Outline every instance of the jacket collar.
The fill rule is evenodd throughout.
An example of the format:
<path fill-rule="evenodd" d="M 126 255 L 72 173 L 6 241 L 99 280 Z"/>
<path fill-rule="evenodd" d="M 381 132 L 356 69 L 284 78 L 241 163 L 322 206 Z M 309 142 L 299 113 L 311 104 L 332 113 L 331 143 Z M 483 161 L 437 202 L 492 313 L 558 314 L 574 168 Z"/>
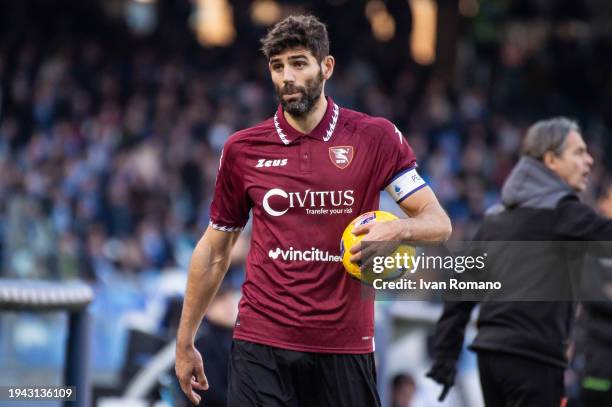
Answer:
<path fill-rule="evenodd" d="M 529 157 L 522 157 L 513 169 L 511 173 L 503 185 L 501 193 L 502 203 L 505 208 L 513 208 L 518 207 L 538 209 L 554 209 L 560 201 L 568 196 L 579 197 L 572 188 L 556 174 L 539 161 Z M 498 212 L 499 207 L 490 210 L 490 214 Z"/>

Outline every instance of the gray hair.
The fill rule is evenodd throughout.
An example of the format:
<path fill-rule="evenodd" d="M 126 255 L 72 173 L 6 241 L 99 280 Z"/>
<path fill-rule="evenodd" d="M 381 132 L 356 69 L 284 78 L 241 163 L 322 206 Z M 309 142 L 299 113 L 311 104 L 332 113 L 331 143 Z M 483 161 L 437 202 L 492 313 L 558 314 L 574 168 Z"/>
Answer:
<path fill-rule="evenodd" d="M 552 152 L 558 156 L 563 152 L 569 133 L 573 131 L 581 134 L 581 129 L 576 121 L 563 117 L 556 117 L 550 119 L 538 121 L 529 128 L 522 144 L 521 154 L 542 161 L 546 152 Z"/>

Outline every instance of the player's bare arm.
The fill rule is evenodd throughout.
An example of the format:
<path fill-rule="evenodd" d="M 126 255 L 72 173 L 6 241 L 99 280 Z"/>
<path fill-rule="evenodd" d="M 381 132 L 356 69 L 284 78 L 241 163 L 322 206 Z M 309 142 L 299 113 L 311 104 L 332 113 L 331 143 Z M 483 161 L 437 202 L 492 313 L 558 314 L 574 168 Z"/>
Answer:
<path fill-rule="evenodd" d="M 230 263 L 230 253 L 239 236 L 239 232 L 227 232 L 219 231 L 209 227 L 194 249 L 190 264 L 187 284 L 180 323 L 177 336 L 176 358 L 175 371 L 180 383 L 181 389 L 193 403 L 199 404 L 201 397 L 194 390 L 208 390 L 208 383 L 204 371 L 202 357 L 195 347 L 194 343 L 196 333 L 205 314 L 221 283 Z"/>
<path fill-rule="evenodd" d="M 358 226 L 352 232 L 357 235 L 366 234 L 364 241 L 388 241 L 401 240 L 405 241 L 438 242 L 446 241 L 452 232 L 452 226 L 449 218 L 441 206 L 432 190 L 428 187 L 424 187 L 414 193 L 400 203 L 400 207 L 410 217 L 406 219 L 399 219 L 388 222 L 373 222 Z M 351 248 L 351 262 L 358 262 L 361 258 L 361 244 L 359 243 Z"/>

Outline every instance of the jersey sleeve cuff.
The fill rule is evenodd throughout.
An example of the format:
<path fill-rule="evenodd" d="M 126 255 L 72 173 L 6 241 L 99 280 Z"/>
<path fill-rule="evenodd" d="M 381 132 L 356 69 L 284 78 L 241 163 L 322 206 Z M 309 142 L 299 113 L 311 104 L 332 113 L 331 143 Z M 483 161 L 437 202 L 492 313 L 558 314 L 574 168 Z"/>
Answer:
<path fill-rule="evenodd" d="M 427 184 L 423 178 L 418 173 L 415 167 L 410 167 L 400 172 L 393 177 L 385 189 L 396 202 L 399 203 L 420 189 L 426 186 Z"/>
<path fill-rule="evenodd" d="M 227 226 L 216 223 L 211 220 L 209 224 L 212 228 L 219 231 L 228 232 L 233 232 L 242 231 L 244 228 L 244 226 L 239 227 L 233 226 Z"/>

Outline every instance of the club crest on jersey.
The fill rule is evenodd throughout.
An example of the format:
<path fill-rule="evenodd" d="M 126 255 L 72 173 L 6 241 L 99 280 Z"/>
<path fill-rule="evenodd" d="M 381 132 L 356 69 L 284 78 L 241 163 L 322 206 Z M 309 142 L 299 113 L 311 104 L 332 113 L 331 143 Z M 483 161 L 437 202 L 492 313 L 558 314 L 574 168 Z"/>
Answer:
<path fill-rule="evenodd" d="M 337 167 L 341 169 L 344 169 L 349 166 L 352 161 L 354 154 L 354 150 L 353 146 L 339 146 L 335 147 L 329 147 L 329 156 L 332 163 Z"/>

